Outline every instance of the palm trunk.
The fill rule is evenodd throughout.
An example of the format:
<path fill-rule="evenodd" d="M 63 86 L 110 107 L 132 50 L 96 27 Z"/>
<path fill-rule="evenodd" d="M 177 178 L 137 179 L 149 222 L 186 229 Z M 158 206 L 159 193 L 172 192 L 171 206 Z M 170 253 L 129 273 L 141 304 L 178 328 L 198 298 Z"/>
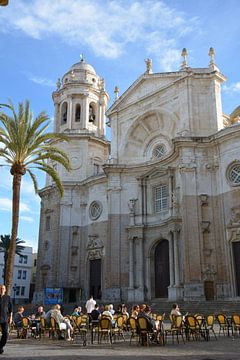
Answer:
<path fill-rule="evenodd" d="M 8 256 L 8 249 L 6 249 L 4 255 L 4 262 L 3 275 L 4 285 L 6 282 L 6 268 Z"/>
<path fill-rule="evenodd" d="M 6 284 L 7 294 L 10 295 L 12 286 L 13 275 L 15 255 L 16 249 L 16 241 L 18 233 L 19 216 L 20 204 L 20 196 L 21 180 L 22 176 L 23 175 L 18 172 L 13 174 L 12 195 L 12 224 L 11 239 L 9 247 L 7 264 L 6 269 Z"/>

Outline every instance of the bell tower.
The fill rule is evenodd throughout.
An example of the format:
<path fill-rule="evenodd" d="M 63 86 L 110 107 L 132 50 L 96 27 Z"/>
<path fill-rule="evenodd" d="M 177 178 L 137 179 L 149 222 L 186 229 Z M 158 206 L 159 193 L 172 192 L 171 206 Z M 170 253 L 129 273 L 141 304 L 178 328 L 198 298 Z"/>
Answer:
<path fill-rule="evenodd" d="M 79 62 L 72 65 L 70 69 L 63 75 L 62 80 L 58 79 L 57 84 L 57 88 L 52 95 L 55 109 L 54 114 L 54 132 L 59 133 L 63 133 L 69 137 L 69 143 L 63 142 L 59 144 L 60 148 L 68 155 L 71 162 L 72 171 L 66 172 L 62 167 L 57 164 L 53 164 L 57 170 L 62 182 L 75 182 L 82 181 L 89 177 L 103 173 L 102 166 L 108 159 L 109 151 L 109 142 L 106 138 L 105 119 L 105 112 L 109 97 L 105 89 L 104 79 L 97 75 L 93 67 L 81 58 Z M 47 185 L 53 185 L 52 180 L 47 176 Z"/>
<path fill-rule="evenodd" d="M 55 108 L 54 123 L 54 131 L 59 132 L 83 134 L 90 134 L 101 138 L 105 138 L 105 112 L 109 97 L 105 90 L 105 86 L 104 79 L 97 75 L 93 67 L 81 59 L 79 63 L 74 64 L 64 76 L 61 82 L 58 78 L 57 85 L 57 89 L 53 93 L 53 99 Z"/>

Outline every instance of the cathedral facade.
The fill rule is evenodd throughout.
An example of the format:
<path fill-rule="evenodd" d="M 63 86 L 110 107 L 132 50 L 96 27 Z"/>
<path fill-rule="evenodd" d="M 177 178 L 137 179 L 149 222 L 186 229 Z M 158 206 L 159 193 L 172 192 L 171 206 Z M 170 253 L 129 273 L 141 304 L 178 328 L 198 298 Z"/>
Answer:
<path fill-rule="evenodd" d="M 63 142 L 58 145 L 68 154 L 71 161 L 72 170 L 68 173 L 60 166 L 53 163 L 59 174 L 65 190 L 63 198 L 59 196 L 53 181 L 47 177 L 45 188 L 40 191 L 41 205 L 38 259 L 35 301 L 40 301 L 45 287 L 63 287 L 65 303 L 88 298 L 91 293 L 98 300 L 115 302 L 124 301 L 135 302 L 150 301 L 156 298 L 195 300 L 229 299 L 240 296 L 240 139 L 239 108 L 235 111 L 234 118 L 223 114 L 221 100 L 221 85 L 226 79 L 216 66 L 214 59 L 214 50 L 210 49 L 210 64 L 205 68 L 191 68 L 187 63 L 185 49 L 182 54 L 183 62 L 179 71 L 163 73 L 153 73 L 151 59 L 146 60 L 146 70 L 121 96 L 115 87 L 115 100 L 106 113 L 109 99 L 103 79 L 98 76 L 92 66 L 83 60 L 73 65 L 58 83 L 53 95 L 55 111 L 53 131 L 68 134 L 69 142 Z M 111 142 L 106 139 L 105 112 L 111 129 Z"/>

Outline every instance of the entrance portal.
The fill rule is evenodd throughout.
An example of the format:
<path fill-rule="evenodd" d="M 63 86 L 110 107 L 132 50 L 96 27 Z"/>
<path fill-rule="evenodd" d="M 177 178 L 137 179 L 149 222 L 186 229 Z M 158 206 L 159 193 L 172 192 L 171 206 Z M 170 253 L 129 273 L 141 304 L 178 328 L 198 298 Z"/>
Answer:
<path fill-rule="evenodd" d="M 240 242 L 234 242 L 232 243 L 233 249 L 233 254 L 235 270 L 236 288 L 236 296 L 240 296 L 240 260 L 239 262 L 240 256 Z"/>
<path fill-rule="evenodd" d="M 90 294 L 88 295 L 92 295 L 94 299 L 101 299 L 101 259 L 93 259 L 95 260 L 90 260 L 90 281 L 89 288 Z"/>
<path fill-rule="evenodd" d="M 157 246 L 155 250 L 155 297 L 157 298 L 161 297 L 163 298 L 167 298 L 168 296 L 168 286 L 170 285 L 169 268 L 169 245 L 167 240 L 162 240 Z"/>

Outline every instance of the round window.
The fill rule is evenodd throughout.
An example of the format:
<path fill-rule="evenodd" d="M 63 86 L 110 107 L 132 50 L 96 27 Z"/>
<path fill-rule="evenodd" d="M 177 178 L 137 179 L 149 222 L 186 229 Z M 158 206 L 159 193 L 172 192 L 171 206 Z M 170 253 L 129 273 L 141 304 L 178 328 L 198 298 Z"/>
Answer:
<path fill-rule="evenodd" d="M 95 220 L 99 218 L 102 212 L 102 206 L 101 202 L 97 201 L 95 201 L 91 203 L 89 209 L 89 215 L 92 220 Z"/>
<path fill-rule="evenodd" d="M 234 186 L 240 185 L 240 163 L 238 162 L 231 165 L 230 166 L 227 171 L 227 177 L 231 185 Z"/>
<path fill-rule="evenodd" d="M 161 144 L 159 145 L 157 145 L 153 150 L 153 156 L 156 158 L 160 158 L 164 156 L 166 152 L 166 148 L 165 145 Z"/>

